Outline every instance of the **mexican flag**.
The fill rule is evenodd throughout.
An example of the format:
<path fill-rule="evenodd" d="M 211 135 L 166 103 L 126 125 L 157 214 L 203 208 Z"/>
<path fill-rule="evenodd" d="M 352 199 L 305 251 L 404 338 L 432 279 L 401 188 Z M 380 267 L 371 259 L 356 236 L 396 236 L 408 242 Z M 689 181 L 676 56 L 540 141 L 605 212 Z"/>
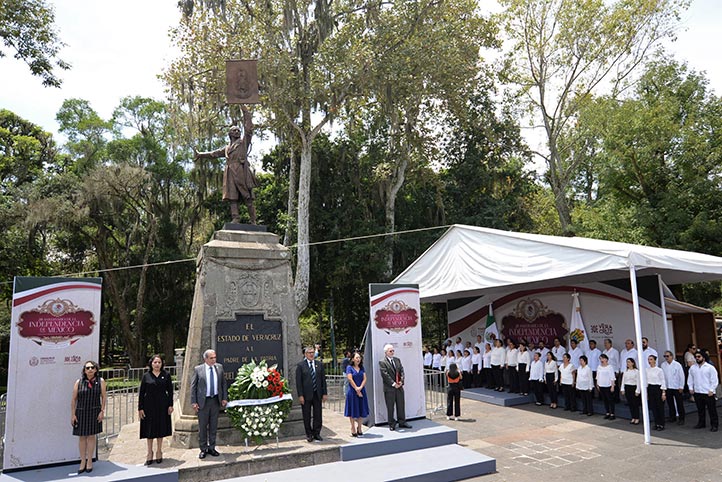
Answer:
<path fill-rule="evenodd" d="M 493 313 L 493 309 L 490 303 L 485 327 L 484 336 L 485 342 L 491 343 L 493 347 L 493 341 L 500 338 L 499 334 Z"/>
<path fill-rule="evenodd" d="M 573 308 L 571 318 L 569 340 L 574 339 L 585 354 L 589 349 L 589 344 L 588 335 L 585 329 L 581 313 L 581 309 L 579 301 L 579 294 L 575 292 L 573 295 Z"/>

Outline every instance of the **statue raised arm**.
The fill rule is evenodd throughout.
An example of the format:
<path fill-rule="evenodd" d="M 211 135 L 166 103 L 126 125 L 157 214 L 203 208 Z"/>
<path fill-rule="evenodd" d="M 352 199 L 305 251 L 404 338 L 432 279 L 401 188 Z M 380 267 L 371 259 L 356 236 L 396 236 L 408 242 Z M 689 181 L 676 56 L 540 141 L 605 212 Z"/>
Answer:
<path fill-rule="evenodd" d="M 238 126 L 232 126 L 228 133 L 231 142 L 226 146 L 213 151 L 201 152 L 195 152 L 195 159 L 219 158 L 224 157 L 226 162 L 223 178 L 223 200 L 230 202 L 232 222 L 239 223 L 239 211 L 238 204 L 241 199 L 247 206 L 251 224 L 256 224 L 256 214 L 253 201 L 255 197 L 252 191 L 258 184 L 255 176 L 249 165 L 247 157 L 253 133 L 252 115 L 246 107 L 242 106 L 244 128 L 242 137 L 241 130 Z"/>

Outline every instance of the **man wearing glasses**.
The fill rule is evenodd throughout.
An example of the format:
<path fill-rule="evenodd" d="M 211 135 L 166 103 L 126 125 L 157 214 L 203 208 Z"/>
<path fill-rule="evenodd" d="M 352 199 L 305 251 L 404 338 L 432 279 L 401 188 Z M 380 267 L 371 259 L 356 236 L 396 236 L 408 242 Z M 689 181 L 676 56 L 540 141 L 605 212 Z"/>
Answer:
<path fill-rule="evenodd" d="M 315 358 L 316 350 L 315 346 L 309 346 L 304 349 L 305 358 L 298 363 L 296 369 L 296 388 L 303 418 L 307 442 L 322 441 L 323 439 L 320 434 L 322 429 L 322 404 L 327 398 L 327 384 L 323 365 L 321 361 Z"/>
<path fill-rule="evenodd" d="M 387 418 L 390 430 L 396 430 L 397 424 L 399 428 L 412 428 L 406 421 L 405 413 L 404 380 L 404 370 L 399 358 L 394 357 L 394 347 L 390 344 L 385 344 L 384 349 L 385 357 L 379 363 L 380 370 L 383 382 L 384 397 L 387 409 Z"/>
<path fill-rule="evenodd" d="M 216 362 L 216 352 L 209 349 L 203 353 L 204 363 L 195 367 L 191 383 L 191 403 L 198 416 L 199 428 L 200 459 L 205 459 L 206 455 L 220 456 L 216 449 L 216 435 L 220 410 L 226 406 L 228 397 L 227 392 L 227 385 L 225 380 L 223 366 Z"/>
<path fill-rule="evenodd" d="M 690 368 L 689 373 L 688 385 L 690 391 L 694 396 L 698 412 L 698 424 L 693 428 L 705 428 L 706 424 L 706 417 L 705 410 L 710 412 L 711 432 L 718 432 L 718 417 L 716 406 L 715 394 L 718 383 L 717 371 L 712 365 L 707 362 L 708 357 L 706 351 L 698 350 L 695 354 L 695 364 Z"/>
<path fill-rule="evenodd" d="M 682 365 L 675 360 L 671 351 L 664 351 L 664 360 L 660 366 L 664 373 L 667 388 L 666 397 L 670 415 L 668 421 L 672 422 L 677 421 L 679 425 L 683 425 L 685 418 L 685 411 L 682 399 L 685 381 L 684 371 Z"/>

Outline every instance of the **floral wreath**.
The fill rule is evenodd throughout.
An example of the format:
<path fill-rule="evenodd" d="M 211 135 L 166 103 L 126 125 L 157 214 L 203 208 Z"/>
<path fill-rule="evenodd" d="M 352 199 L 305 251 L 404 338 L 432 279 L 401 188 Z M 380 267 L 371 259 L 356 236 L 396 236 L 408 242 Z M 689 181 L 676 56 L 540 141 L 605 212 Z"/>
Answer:
<path fill-rule="evenodd" d="M 253 360 L 239 368 L 235 382 L 228 388 L 229 402 L 227 406 L 227 412 L 233 426 L 241 431 L 245 439 L 251 439 L 257 443 L 261 443 L 264 438 L 277 435 L 281 425 L 291 411 L 292 401 L 288 382 L 277 369 L 277 364 L 269 368 L 265 360 L 261 360 L 258 364 Z"/>

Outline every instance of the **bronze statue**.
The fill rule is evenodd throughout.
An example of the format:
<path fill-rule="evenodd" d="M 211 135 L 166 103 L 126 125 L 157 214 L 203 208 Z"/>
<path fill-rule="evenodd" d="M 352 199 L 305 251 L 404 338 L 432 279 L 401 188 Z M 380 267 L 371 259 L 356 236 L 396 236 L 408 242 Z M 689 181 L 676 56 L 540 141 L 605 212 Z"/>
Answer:
<path fill-rule="evenodd" d="M 241 129 L 237 126 L 232 126 L 229 130 L 230 145 L 213 151 L 195 153 L 195 159 L 226 157 L 226 165 L 223 178 L 223 201 L 230 201 L 230 209 L 233 223 L 239 223 L 239 211 L 238 202 L 241 198 L 247 207 L 251 224 L 256 224 L 256 215 L 253 201 L 255 197 L 252 189 L 258 185 L 256 178 L 248 163 L 247 156 L 253 132 L 252 116 L 246 107 L 242 105 L 244 129 L 243 136 L 241 136 Z"/>

